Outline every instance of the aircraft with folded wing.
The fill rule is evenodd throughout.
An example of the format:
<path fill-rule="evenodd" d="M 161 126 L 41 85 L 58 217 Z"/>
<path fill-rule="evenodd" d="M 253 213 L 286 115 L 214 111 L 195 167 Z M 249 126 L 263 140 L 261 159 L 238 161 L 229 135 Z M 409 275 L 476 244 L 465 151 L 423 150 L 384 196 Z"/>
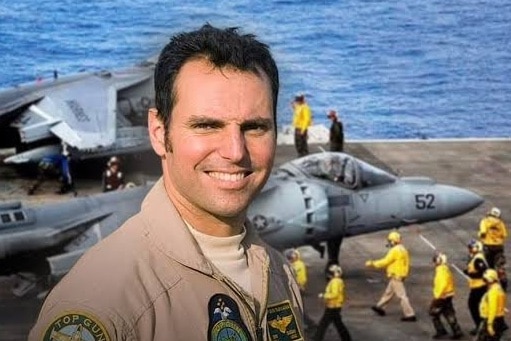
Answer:
<path fill-rule="evenodd" d="M 146 121 L 147 109 L 154 104 L 154 90 L 153 79 L 155 61 L 150 59 L 135 66 L 118 70 L 76 74 L 69 76 L 19 85 L 0 91 L 0 148 L 15 148 L 15 154 L 5 159 L 4 163 L 19 164 L 37 161 L 49 154 L 59 153 L 62 142 L 71 147 L 72 157 L 76 159 L 83 159 L 146 151 L 151 149 L 146 130 Z"/>
<path fill-rule="evenodd" d="M 322 243 L 327 242 L 329 262 L 337 262 L 342 238 L 403 226 L 451 218 L 472 210 L 484 201 L 480 196 L 466 189 L 437 183 L 432 178 L 416 177 L 399 177 L 345 153 L 323 152 L 302 157 L 283 164 L 274 170 L 267 183 L 248 209 L 248 218 L 261 237 L 272 246 L 282 250 L 303 245 L 311 245 L 320 250 Z M 141 202 L 151 187 L 145 186 L 76 198 L 67 201 L 26 207 L 22 202 L 0 202 L 0 275 L 18 274 L 19 282 L 14 291 L 19 297 L 49 275 L 56 278 L 66 274 L 84 252 L 117 229 L 126 220 L 139 211 Z"/>

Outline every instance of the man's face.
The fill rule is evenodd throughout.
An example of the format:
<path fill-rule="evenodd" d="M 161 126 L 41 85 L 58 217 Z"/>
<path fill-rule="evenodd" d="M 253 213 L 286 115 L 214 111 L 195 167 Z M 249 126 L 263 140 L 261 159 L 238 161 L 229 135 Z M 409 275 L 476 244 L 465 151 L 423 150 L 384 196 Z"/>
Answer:
<path fill-rule="evenodd" d="M 169 195 L 178 207 L 194 215 L 212 215 L 218 218 L 238 218 L 245 215 L 245 211 L 252 199 L 264 185 L 271 171 L 274 157 L 276 141 L 271 90 L 267 77 L 228 68 L 214 68 L 205 60 L 188 61 L 180 71 L 175 83 L 177 98 L 171 117 L 163 167 L 165 183 Z"/>

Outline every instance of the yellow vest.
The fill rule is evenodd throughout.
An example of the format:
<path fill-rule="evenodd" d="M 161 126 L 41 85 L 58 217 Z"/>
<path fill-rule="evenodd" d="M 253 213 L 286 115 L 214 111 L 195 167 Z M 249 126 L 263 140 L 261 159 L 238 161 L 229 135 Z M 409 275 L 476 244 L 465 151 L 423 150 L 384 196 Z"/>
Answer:
<path fill-rule="evenodd" d="M 497 317 L 503 317 L 505 313 L 506 301 L 506 295 L 503 290 L 499 283 L 494 283 L 489 286 L 487 291 L 481 300 L 480 304 L 479 309 L 480 314 L 483 319 L 487 319 L 488 324 L 493 324 L 494 319 Z"/>
<path fill-rule="evenodd" d="M 293 127 L 300 130 L 302 133 L 305 132 L 312 123 L 312 115 L 311 110 L 307 103 L 302 103 L 304 104 L 295 104 L 294 108 L 293 123 Z"/>
<path fill-rule="evenodd" d="M 307 269 L 305 263 L 300 259 L 299 259 L 295 261 L 291 263 L 291 264 L 297 283 L 302 290 L 304 290 L 307 283 L 308 278 L 307 275 Z"/>
<path fill-rule="evenodd" d="M 324 292 L 323 297 L 325 301 L 326 308 L 341 308 L 345 300 L 345 296 L 344 292 L 345 288 L 344 281 L 338 277 L 333 277 L 328 283 Z"/>
<path fill-rule="evenodd" d="M 444 298 L 454 296 L 455 286 L 453 276 L 451 271 L 447 264 L 441 264 L 435 267 L 435 273 L 433 289 L 433 295 L 435 299 Z"/>
<path fill-rule="evenodd" d="M 479 237 L 482 243 L 486 245 L 503 245 L 505 240 L 508 236 L 507 229 L 505 223 L 501 219 L 491 216 L 487 216 L 481 220 L 479 228 Z"/>
<path fill-rule="evenodd" d="M 380 259 L 373 262 L 373 266 L 377 268 L 386 268 L 387 277 L 391 277 L 396 278 L 403 279 L 407 277 L 409 273 L 410 263 L 410 258 L 408 252 L 405 247 L 401 244 L 397 244 L 390 249 L 387 253 L 385 257 Z"/>
<path fill-rule="evenodd" d="M 478 252 L 480 253 L 475 254 L 470 260 L 467 266 L 467 270 L 468 274 L 473 274 L 477 272 L 475 268 L 475 261 L 476 259 L 480 259 L 484 261 L 486 265 L 487 264 L 486 260 L 483 254 L 484 253 Z M 485 286 L 486 284 L 482 277 L 480 278 L 470 278 L 470 276 L 468 280 L 469 288 L 478 288 L 482 286 Z"/>

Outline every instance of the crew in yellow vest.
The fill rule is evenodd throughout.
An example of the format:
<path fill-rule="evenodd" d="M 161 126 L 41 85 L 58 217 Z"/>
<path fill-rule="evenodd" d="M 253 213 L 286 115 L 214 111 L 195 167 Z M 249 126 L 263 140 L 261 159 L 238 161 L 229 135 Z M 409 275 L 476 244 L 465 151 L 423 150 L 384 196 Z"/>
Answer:
<path fill-rule="evenodd" d="M 291 104 L 293 109 L 293 126 L 295 129 L 295 147 L 297 151 L 299 157 L 305 156 L 309 154 L 308 145 L 308 129 L 312 123 L 312 115 L 311 110 L 305 99 L 305 95 L 301 94 L 296 96 L 294 100 Z"/>
<path fill-rule="evenodd" d="M 463 272 L 469 277 L 468 282 L 469 288 L 470 290 L 468 300 L 468 307 L 475 326 L 470 332 L 471 335 L 477 335 L 477 329 L 481 321 L 481 317 L 479 311 L 479 306 L 481 299 L 486 291 L 486 283 L 484 282 L 483 275 L 488 268 L 486 260 L 483 253 L 483 246 L 481 242 L 473 239 L 468 244 L 469 257 L 470 257 L 466 267 Z"/>
<path fill-rule="evenodd" d="M 430 306 L 429 312 L 436 332 L 433 336 L 433 339 L 440 339 L 448 333 L 443 324 L 441 319 L 442 315 L 443 317 L 451 327 L 453 334 L 450 339 L 460 339 L 463 335 L 460 327 L 457 321 L 453 303 L 453 298 L 455 294 L 455 287 L 454 278 L 450 269 L 447 263 L 447 256 L 443 253 L 436 253 L 433 258 L 433 262 L 435 265 L 435 274 L 433 284 L 433 299 Z"/>
<path fill-rule="evenodd" d="M 328 269 L 330 279 L 324 292 L 317 295 L 324 300 L 325 308 L 324 313 L 320 321 L 314 341 L 322 341 L 326 330 L 331 323 L 334 323 L 337 329 L 339 335 L 342 341 L 350 341 L 352 340 L 349 332 L 342 320 L 341 310 L 345 301 L 345 284 L 341 277 L 342 275 L 342 270 L 340 266 L 336 264 L 331 264 Z"/>
<path fill-rule="evenodd" d="M 405 289 L 404 282 L 409 273 L 410 265 L 410 259 L 408 251 L 401 242 L 401 235 L 396 231 L 391 231 L 387 238 L 390 249 L 384 257 L 378 260 L 369 260 L 364 264 L 368 267 L 381 268 L 386 268 L 386 274 L 389 280 L 387 287 L 379 301 L 372 309 L 380 316 L 386 315 L 384 308 L 395 295 L 400 299 L 404 315 L 400 320 L 407 322 L 416 322 L 415 312 L 411 306 Z"/>
<path fill-rule="evenodd" d="M 290 249 L 286 251 L 285 255 L 291 266 L 297 283 L 300 289 L 302 297 L 306 296 L 306 292 L 308 277 L 307 267 L 305 263 L 301 258 L 300 252 L 296 249 Z M 317 326 L 315 321 L 306 313 L 304 303 L 304 308 L 303 317 L 305 324 L 306 331 L 310 333 L 314 332 Z"/>
<path fill-rule="evenodd" d="M 506 295 L 500 285 L 497 272 L 493 269 L 487 269 L 484 274 L 483 277 L 487 284 L 488 288 L 481 301 L 480 306 L 480 313 L 482 320 L 478 333 L 477 340 L 480 341 L 496 341 L 500 340 L 503 333 L 507 328 L 504 318 L 506 303 Z"/>
<path fill-rule="evenodd" d="M 504 251 L 504 245 L 508 235 L 507 227 L 501 216 L 501 212 L 499 208 L 493 207 L 480 222 L 478 236 L 484 247 L 484 253 L 489 267 L 495 269 L 499 275 L 499 279 L 504 290 L 507 290 L 507 278 L 505 268 L 505 263 L 506 263 Z"/>

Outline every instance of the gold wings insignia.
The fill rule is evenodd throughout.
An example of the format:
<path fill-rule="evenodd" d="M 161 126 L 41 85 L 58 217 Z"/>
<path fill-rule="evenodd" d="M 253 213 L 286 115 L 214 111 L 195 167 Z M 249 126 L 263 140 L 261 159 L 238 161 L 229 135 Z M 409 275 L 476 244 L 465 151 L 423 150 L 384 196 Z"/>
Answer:
<path fill-rule="evenodd" d="M 291 316 L 286 316 L 282 318 L 279 316 L 277 316 L 277 318 L 273 320 L 269 321 L 270 326 L 278 330 L 282 333 L 285 333 L 288 326 L 292 321 L 293 317 Z"/>

